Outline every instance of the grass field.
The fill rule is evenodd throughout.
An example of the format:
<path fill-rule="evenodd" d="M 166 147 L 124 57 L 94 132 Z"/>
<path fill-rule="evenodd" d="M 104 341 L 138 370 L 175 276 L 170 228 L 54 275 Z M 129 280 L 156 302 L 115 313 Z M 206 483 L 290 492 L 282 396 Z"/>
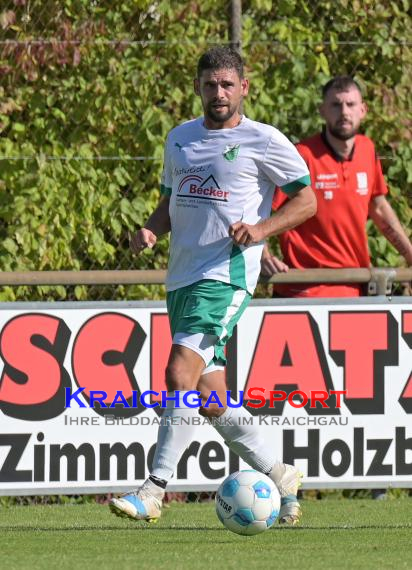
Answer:
<path fill-rule="evenodd" d="M 384 501 L 358 500 L 304 501 L 304 521 L 301 526 L 294 528 L 276 527 L 256 537 L 242 537 L 231 533 L 223 527 L 215 516 L 213 503 L 190 504 L 172 503 L 158 523 L 151 525 L 117 518 L 111 514 L 106 506 L 98 504 L 74 505 L 16 506 L 0 507 L 0 566 L 8 570 L 21 569 L 114 569 L 158 570 L 184 569 L 283 569 L 321 570 L 340 569 L 370 569 L 377 570 L 412 568 L 412 498 L 401 498 Z"/>

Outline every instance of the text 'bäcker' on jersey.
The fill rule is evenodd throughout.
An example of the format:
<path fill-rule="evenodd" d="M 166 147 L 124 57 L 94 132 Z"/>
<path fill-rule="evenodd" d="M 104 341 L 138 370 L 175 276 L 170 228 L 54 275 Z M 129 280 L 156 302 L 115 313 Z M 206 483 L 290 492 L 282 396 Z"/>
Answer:
<path fill-rule="evenodd" d="M 220 187 L 214 176 L 210 174 L 207 178 L 203 178 L 193 175 L 189 175 L 182 180 L 178 188 L 178 195 L 177 200 L 195 197 L 199 199 L 213 200 L 214 201 L 228 203 L 230 194 L 229 191 L 223 190 Z"/>

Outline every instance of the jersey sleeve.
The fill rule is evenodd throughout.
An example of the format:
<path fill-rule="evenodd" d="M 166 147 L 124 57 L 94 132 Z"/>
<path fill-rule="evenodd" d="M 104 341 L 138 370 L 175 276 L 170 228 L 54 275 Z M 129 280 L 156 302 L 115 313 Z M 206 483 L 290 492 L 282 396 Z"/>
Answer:
<path fill-rule="evenodd" d="M 307 165 L 294 146 L 285 136 L 280 133 L 276 133 L 269 140 L 263 160 L 263 169 L 267 176 L 287 195 L 292 195 L 307 186 L 311 185 L 310 175 Z"/>
<path fill-rule="evenodd" d="M 376 157 L 375 170 L 375 177 L 374 186 L 372 190 L 372 195 L 373 197 L 381 195 L 385 195 L 388 194 L 388 188 L 385 180 L 383 175 L 381 163 L 377 155 Z"/>
<path fill-rule="evenodd" d="M 165 144 L 164 152 L 164 156 L 163 169 L 161 179 L 161 184 L 160 188 L 162 196 L 166 197 L 170 197 L 172 193 L 172 182 L 173 184 L 172 175 L 172 169 L 171 154 L 169 148 L 169 137 L 168 137 Z"/>

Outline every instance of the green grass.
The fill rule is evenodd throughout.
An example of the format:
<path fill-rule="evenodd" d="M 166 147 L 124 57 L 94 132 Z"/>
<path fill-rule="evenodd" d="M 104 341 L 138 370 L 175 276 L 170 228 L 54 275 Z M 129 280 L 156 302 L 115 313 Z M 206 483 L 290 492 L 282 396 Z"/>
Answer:
<path fill-rule="evenodd" d="M 9 570 L 20 569 L 88 569 L 143 570 L 206 569 L 210 570 L 231 569 L 309 570 L 352 569 L 399 569 L 412 567 L 412 498 L 401 498 L 384 501 L 360 500 L 343 500 L 307 501 L 303 502 L 304 520 L 301 526 L 294 528 L 277 527 L 255 537 L 242 537 L 231 533 L 222 526 L 215 516 L 213 503 L 191 504 L 173 503 L 158 523 L 150 525 L 117 518 L 111 514 L 106 506 L 97 504 L 75 505 L 13 506 L 0 508 L 0 553 L 1 567 Z"/>

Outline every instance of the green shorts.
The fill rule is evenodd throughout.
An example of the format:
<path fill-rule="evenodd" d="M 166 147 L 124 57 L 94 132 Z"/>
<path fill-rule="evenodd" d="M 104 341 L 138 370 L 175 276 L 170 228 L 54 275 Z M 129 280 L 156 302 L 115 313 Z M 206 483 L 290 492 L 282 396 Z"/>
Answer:
<path fill-rule="evenodd" d="M 236 286 L 216 280 L 201 280 L 190 285 L 167 293 L 167 305 L 172 337 L 177 333 L 185 333 L 189 334 L 200 333 L 216 336 L 215 354 L 212 362 L 216 364 L 226 364 L 224 349 L 225 345 L 232 334 L 234 328 L 250 301 L 252 297 L 247 291 Z"/>

